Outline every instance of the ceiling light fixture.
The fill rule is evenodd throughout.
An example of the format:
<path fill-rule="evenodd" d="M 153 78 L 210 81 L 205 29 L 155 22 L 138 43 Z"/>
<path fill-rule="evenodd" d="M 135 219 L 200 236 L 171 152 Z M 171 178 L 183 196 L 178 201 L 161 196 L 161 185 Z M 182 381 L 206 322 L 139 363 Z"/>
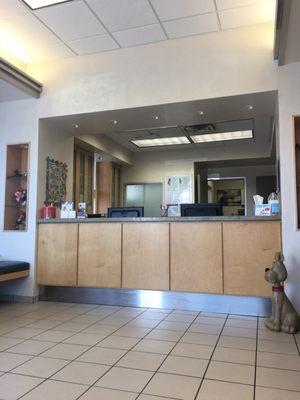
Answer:
<path fill-rule="evenodd" d="M 79 127 L 79 125 L 74 123 L 72 126 L 74 129 L 78 129 Z"/>
<path fill-rule="evenodd" d="M 59 4 L 71 1 L 73 0 L 22 0 L 23 2 L 33 10 Z"/>
<path fill-rule="evenodd" d="M 158 120 L 160 118 L 156 115 L 154 115 L 153 118 L 154 120 Z"/>
<path fill-rule="evenodd" d="M 216 133 L 197 135 L 190 136 L 191 140 L 195 143 L 203 143 L 219 141 L 235 140 L 248 139 L 252 139 L 253 137 L 253 131 L 251 130 L 244 130 L 246 131 L 225 132 L 220 133 Z"/>
<path fill-rule="evenodd" d="M 250 109 L 250 111 L 254 109 L 254 106 L 252 105 L 248 105 L 246 106 L 249 111 Z"/>
<path fill-rule="evenodd" d="M 115 125 L 119 123 L 118 122 L 117 120 L 110 120 L 111 123 Z"/>
<path fill-rule="evenodd" d="M 197 111 L 198 114 L 202 116 L 203 114 L 204 116 L 204 111 L 200 110 L 201 111 Z"/>
<path fill-rule="evenodd" d="M 131 143 L 132 143 L 138 147 L 149 147 L 164 146 L 175 145 L 190 144 L 190 143 L 189 139 L 185 136 L 180 136 L 182 137 L 167 137 L 163 138 L 147 139 L 132 140 Z"/>
<path fill-rule="evenodd" d="M 33 63 L 34 61 L 31 57 L 27 55 L 23 48 L 14 38 L 10 37 L 10 35 L 4 31 L 0 31 L 0 51 L 2 50 L 9 56 L 25 64 L 29 63 Z M 5 59 L 5 54 L 4 57 Z"/>

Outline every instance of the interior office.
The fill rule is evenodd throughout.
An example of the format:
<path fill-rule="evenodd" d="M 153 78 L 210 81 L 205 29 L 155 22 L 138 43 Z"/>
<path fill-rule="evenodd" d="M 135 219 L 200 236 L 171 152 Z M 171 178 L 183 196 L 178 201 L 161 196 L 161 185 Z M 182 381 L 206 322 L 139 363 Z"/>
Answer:
<path fill-rule="evenodd" d="M 189 177 L 189 203 L 201 202 L 199 180 L 204 172 L 207 188 L 205 195 L 210 203 L 218 202 L 217 191 L 235 188 L 241 193 L 236 205 L 224 205 L 223 210 L 224 218 L 233 218 L 232 223 L 246 223 L 248 218 L 255 218 L 253 195 L 279 190 L 280 196 L 280 216 L 273 219 L 266 216 L 262 224 L 275 223 L 277 228 L 267 228 L 267 236 L 275 235 L 274 243 L 280 241 L 288 273 L 285 289 L 296 308 L 300 311 L 299 280 L 300 257 L 298 247 L 298 170 L 295 137 L 299 112 L 299 65 L 300 57 L 297 46 L 297 18 L 299 6 L 297 1 L 289 1 L 289 8 L 279 1 L 271 17 L 264 15 L 253 21 L 244 17 L 234 24 L 204 32 L 169 34 L 170 40 L 156 40 L 152 43 L 138 43 L 104 51 L 92 51 L 76 55 L 66 44 L 69 40 L 47 41 L 48 35 L 52 36 L 43 22 L 41 30 L 48 47 L 33 38 L 32 31 L 21 27 L 13 29 L 13 24 L 3 25 L 14 38 L 23 37 L 22 47 L 32 54 L 32 61 L 26 61 L 8 48 L 0 47 L 0 57 L 27 77 L 38 88 L 34 95 L 21 85 L 1 77 L 0 126 L 0 160 L 2 173 L 0 177 L 0 255 L 3 259 L 17 259 L 30 263 L 29 277 L 0 283 L 0 295 L 2 299 L 28 302 L 37 301 L 45 284 L 37 282 L 38 248 L 40 227 L 52 225 L 40 221 L 41 209 L 45 201 L 46 171 L 46 157 L 66 163 L 68 167 L 66 199 L 77 203 L 82 200 L 89 202 L 90 213 L 106 217 L 109 207 L 134 206 L 143 201 L 145 217 L 164 218 L 170 231 L 176 221 L 163 216 L 162 206 L 166 206 L 168 179 L 173 176 Z M 28 173 L 28 199 L 25 231 L 5 230 L 5 192 L 7 185 L 7 145 L 29 144 Z M 254 134 L 253 138 L 207 143 L 190 143 L 144 148 L 139 148 L 131 141 L 167 137 L 191 137 L 184 130 L 185 126 L 229 124 L 239 121 L 241 128 L 229 128 L 229 132 L 246 129 L 243 124 L 250 124 Z M 76 150 L 93 155 L 92 189 L 89 194 L 80 192 L 80 181 L 76 180 Z M 4 3 L 5 23 L 14 18 L 33 20 L 39 25 L 44 17 L 25 8 L 22 2 L 16 0 L 14 9 Z M 157 289 L 155 285 L 143 288 L 147 308 L 159 303 L 155 290 L 172 294 L 172 277 L 165 278 L 167 286 Z M 195 294 L 210 293 L 231 297 L 235 288 L 226 286 L 218 274 L 219 284 L 208 290 L 189 290 Z M 118 189 L 111 195 L 111 172 L 118 175 Z M 258 298 L 266 298 L 266 288 L 258 287 Z M 56 301 L 64 297 L 61 290 L 56 292 Z M 228 132 L 227 128 L 218 127 L 217 132 Z M 84 223 L 74 221 L 79 230 Z M 85 7 L 88 2 L 74 1 Z M 130 200 L 130 188 L 136 197 Z M 219 224 L 226 230 L 225 219 Z M 150 201 L 145 194 L 150 187 Z M 279 14 L 282 25 L 275 21 Z M 238 292 L 240 296 L 252 294 Z M 131 289 L 130 283 L 123 290 Z"/>

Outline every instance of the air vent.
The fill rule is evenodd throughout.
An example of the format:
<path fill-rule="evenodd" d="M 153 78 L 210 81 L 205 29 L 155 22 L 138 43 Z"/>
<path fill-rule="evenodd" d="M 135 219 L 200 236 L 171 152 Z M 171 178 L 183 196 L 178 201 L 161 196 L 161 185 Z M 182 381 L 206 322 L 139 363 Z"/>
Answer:
<path fill-rule="evenodd" d="M 184 126 L 182 127 L 186 134 L 189 135 L 197 135 L 215 133 L 217 132 L 216 127 L 214 124 L 209 123 L 209 124 L 194 125 L 188 126 Z"/>

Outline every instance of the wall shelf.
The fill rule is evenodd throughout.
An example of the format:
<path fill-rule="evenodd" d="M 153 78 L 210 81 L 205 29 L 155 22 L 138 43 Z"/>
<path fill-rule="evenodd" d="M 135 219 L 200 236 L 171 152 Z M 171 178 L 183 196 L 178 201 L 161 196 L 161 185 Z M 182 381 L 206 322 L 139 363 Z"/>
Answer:
<path fill-rule="evenodd" d="M 28 167 L 29 147 L 29 143 L 20 143 L 22 144 L 7 145 L 6 181 L 5 198 L 4 223 L 4 230 L 10 230 L 25 231 L 27 230 L 28 182 Z M 21 195 L 21 199 L 18 198 L 18 191 Z"/>

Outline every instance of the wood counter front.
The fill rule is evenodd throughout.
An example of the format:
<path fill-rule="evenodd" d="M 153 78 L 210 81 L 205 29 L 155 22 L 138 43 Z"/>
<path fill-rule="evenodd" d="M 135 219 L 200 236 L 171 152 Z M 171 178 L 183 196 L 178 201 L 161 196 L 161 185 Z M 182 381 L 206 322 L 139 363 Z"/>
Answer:
<path fill-rule="evenodd" d="M 274 253 L 281 250 L 281 221 L 247 221 L 185 221 L 133 222 L 113 221 L 85 223 L 81 222 L 53 223 L 39 224 L 38 234 L 37 283 L 41 285 L 55 286 L 62 285 L 67 286 L 164 290 L 191 292 L 261 296 L 270 296 L 271 289 L 264 281 L 264 269 L 272 264 Z"/>

